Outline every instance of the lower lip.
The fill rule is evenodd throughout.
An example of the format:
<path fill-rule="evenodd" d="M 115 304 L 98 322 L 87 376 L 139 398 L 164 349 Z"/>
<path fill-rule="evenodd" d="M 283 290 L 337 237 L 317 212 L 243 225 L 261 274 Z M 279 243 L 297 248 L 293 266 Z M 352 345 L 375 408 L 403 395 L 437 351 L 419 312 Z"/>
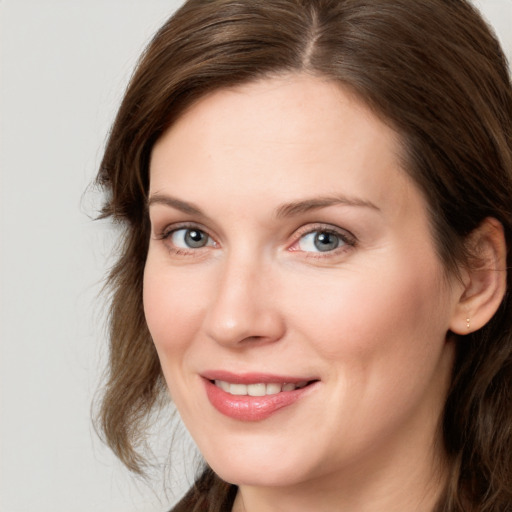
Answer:
<path fill-rule="evenodd" d="M 229 394 L 208 380 L 205 380 L 206 392 L 209 400 L 215 409 L 224 415 L 236 420 L 250 422 L 260 421 L 269 417 L 279 410 L 292 405 L 303 396 L 311 391 L 315 384 L 315 382 L 303 388 L 278 393 L 273 395 L 257 396 L 257 397 L 245 395 L 238 396 Z"/>

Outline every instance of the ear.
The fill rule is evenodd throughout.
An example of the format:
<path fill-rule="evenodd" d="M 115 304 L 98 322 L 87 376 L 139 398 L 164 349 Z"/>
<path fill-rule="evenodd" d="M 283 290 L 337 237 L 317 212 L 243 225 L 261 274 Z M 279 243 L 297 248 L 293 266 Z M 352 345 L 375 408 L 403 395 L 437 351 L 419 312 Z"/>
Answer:
<path fill-rule="evenodd" d="M 489 322 L 499 307 L 505 294 L 507 281 L 506 254 L 506 245 L 503 227 L 501 223 L 495 219 L 488 217 L 467 237 L 468 250 L 471 256 L 468 268 L 463 269 L 463 292 L 455 309 L 450 328 L 455 333 L 464 335 L 479 329 Z"/>

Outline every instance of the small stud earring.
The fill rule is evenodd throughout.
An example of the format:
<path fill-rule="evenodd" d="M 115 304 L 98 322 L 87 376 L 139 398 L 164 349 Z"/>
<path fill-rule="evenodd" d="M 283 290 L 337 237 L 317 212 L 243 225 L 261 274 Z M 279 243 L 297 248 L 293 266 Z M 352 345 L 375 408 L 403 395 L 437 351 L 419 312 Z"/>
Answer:
<path fill-rule="evenodd" d="M 467 330 L 470 330 L 470 320 L 468 316 L 466 319 L 466 322 Z"/>

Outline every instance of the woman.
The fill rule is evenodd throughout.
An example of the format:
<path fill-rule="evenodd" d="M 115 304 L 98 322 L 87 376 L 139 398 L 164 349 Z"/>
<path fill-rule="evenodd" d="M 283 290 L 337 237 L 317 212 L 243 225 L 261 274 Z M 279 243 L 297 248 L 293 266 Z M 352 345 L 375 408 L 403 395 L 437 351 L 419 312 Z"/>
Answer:
<path fill-rule="evenodd" d="M 208 466 L 175 511 L 330 511 L 334 510 L 501 511 L 512 510 L 511 304 L 509 296 L 512 232 L 512 91 L 506 62 L 497 42 L 475 10 L 463 0 L 268 0 L 190 0 L 162 27 L 147 49 L 131 81 L 111 132 L 98 179 L 109 195 L 103 212 L 125 227 L 124 245 L 109 280 L 112 290 L 110 372 L 101 412 L 101 424 L 110 447 L 132 471 L 141 472 L 145 461 L 138 449 L 151 412 L 163 406 L 168 391 Z"/>

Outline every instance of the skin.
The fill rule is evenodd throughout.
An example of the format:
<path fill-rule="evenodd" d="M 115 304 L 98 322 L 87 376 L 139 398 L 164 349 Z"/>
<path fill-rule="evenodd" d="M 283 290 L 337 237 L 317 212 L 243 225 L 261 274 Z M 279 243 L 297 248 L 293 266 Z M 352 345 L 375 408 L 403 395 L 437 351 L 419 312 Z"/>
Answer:
<path fill-rule="evenodd" d="M 221 477 L 240 486 L 234 511 L 333 511 L 432 510 L 447 471 L 438 428 L 453 363 L 454 346 L 446 333 L 464 322 L 459 311 L 464 284 L 447 274 L 435 251 L 423 196 L 401 168 L 399 136 L 352 95 L 330 82 L 306 75 L 288 75 L 215 92 L 196 103 L 156 142 L 150 164 L 150 214 L 152 231 L 144 278 L 144 304 L 147 321 L 173 401 L 206 460 Z M 222 415 L 209 403 L 201 374 L 211 369 L 314 377 L 320 381 L 297 402 L 258 422 L 239 421 Z M 320 253 L 307 234 L 328 230 L 340 246 Z M 199 229 L 207 235 L 205 247 L 191 248 L 184 241 L 185 227 Z M 335 204 L 283 208 L 315 198 L 344 198 Z M 170 197 L 194 206 L 187 209 Z"/>

